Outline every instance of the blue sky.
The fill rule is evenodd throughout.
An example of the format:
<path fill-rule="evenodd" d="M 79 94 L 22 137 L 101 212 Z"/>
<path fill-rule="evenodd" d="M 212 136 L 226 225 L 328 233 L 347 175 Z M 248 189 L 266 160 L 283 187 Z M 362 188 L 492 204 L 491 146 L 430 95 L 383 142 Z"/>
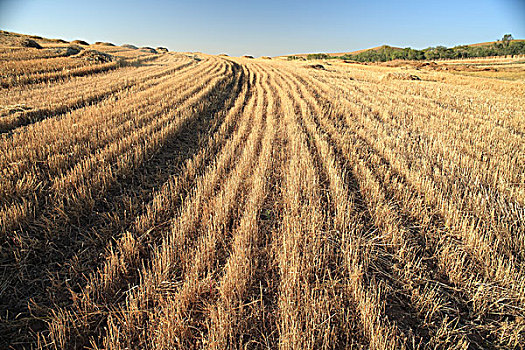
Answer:
<path fill-rule="evenodd" d="M 232 55 L 277 55 L 314 52 L 344 52 L 386 44 L 395 46 L 419 48 L 440 45 L 446 46 L 495 40 L 510 32 L 516 38 L 525 38 L 525 0 L 445 0 L 439 1 L 409 0 L 387 1 L 383 0 L 353 1 L 329 0 L 324 1 L 296 0 L 267 1 L 235 0 L 216 1 L 208 0 L 178 1 L 162 0 L 127 1 L 95 0 L 82 1 L 69 0 L 0 0 L 0 29 L 69 40 L 82 39 L 89 41 L 108 41 L 118 44 L 130 43 L 141 46 L 165 46 L 174 51 L 200 51 L 213 54 L 226 53 Z"/>

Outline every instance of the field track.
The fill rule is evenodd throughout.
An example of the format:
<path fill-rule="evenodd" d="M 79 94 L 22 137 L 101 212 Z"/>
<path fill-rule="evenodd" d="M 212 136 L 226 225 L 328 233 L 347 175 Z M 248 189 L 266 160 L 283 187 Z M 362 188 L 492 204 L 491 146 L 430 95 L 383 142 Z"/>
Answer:
<path fill-rule="evenodd" d="M 66 57 L 20 57 L 16 62 L 39 61 L 20 66 L 21 79 L 4 78 L 0 95 L 0 123 L 0 347 L 76 349 L 190 349 L 194 348 L 301 349 L 437 349 L 522 349 L 525 339 L 525 83 L 455 75 L 444 72 L 421 72 L 422 81 L 385 78 L 390 68 L 334 64 L 318 70 L 300 62 L 168 53 L 135 57 L 126 63 L 80 66 Z M 43 61 L 74 66 L 66 73 Z M 42 70 L 24 71 L 38 65 Z"/>

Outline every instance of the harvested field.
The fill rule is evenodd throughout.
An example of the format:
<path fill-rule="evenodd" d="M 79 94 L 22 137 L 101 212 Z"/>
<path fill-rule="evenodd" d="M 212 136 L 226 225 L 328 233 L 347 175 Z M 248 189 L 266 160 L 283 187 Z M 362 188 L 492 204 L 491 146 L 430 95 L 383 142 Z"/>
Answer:
<path fill-rule="evenodd" d="M 77 57 L 60 57 L 32 48 L 0 48 L 0 235 L 0 348 L 111 349 L 275 348 L 288 349 L 521 349 L 525 340 L 525 81 L 505 80 L 460 75 L 441 70 L 359 65 L 346 63 L 310 67 L 301 62 L 175 53 L 149 54 L 130 48 L 100 45 L 96 49 L 117 59 L 110 62 L 90 62 Z"/>

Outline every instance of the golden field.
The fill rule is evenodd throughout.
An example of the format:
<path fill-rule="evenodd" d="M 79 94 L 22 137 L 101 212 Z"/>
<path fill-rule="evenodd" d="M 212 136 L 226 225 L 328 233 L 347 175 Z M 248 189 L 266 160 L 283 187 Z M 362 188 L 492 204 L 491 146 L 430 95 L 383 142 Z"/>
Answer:
<path fill-rule="evenodd" d="M 109 62 L 90 61 L 76 55 L 64 56 L 58 48 L 68 46 L 46 41 L 41 49 L 0 46 L 0 232 L 2 239 L 0 255 L 0 348 L 105 349 L 516 349 L 525 343 L 525 64 L 519 60 L 481 61 L 496 70 L 477 70 L 474 62 L 426 65 L 408 63 L 394 66 L 354 64 L 336 60 L 312 62 L 241 58 L 193 53 L 156 53 L 100 44 L 82 48 L 112 55 Z"/>

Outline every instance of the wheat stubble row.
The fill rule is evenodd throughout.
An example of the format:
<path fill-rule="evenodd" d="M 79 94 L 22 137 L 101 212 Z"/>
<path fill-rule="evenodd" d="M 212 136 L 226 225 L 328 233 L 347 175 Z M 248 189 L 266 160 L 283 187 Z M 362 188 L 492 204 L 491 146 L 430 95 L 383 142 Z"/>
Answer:
<path fill-rule="evenodd" d="M 511 344 L 518 341 L 522 335 L 522 329 L 519 322 L 519 318 L 523 311 L 520 307 L 523 294 L 520 273 L 512 268 L 512 261 L 509 265 L 502 256 L 485 256 L 478 262 L 482 265 L 487 264 L 487 257 L 489 262 L 498 259 L 491 266 L 484 269 L 487 273 L 485 280 L 478 280 L 472 279 L 473 274 L 479 273 L 478 265 L 472 261 L 473 266 L 469 268 L 465 255 L 469 253 L 467 248 L 467 252 L 462 252 L 462 245 L 455 241 L 450 236 L 458 231 L 466 237 L 468 244 L 476 243 L 471 241 L 474 237 L 468 234 L 473 231 L 467 226 L 460 227 L 454 230 L 444 227 L 445 232 L 439 234 L 445 237 L 436 237 L 435 245 L 443 250 L 438 253 L 441 261 L 442 270 L 446 272 L 454 282 L 460 280 L 467 285 L 465 292 L 471 295 L 471 300 L 467 299 L 466 302 L 474 304 L 470 313 L 477 317 L 481 312 L 486 317 L 495 317 L 490 315 L 498 315 L 499 320 L 500 330 L 502 333 L 500 340 L 507 341 Z M 420 224 L 423 228 L 422 232 L 425 232 L 435 219 L 435 215 L 431 212 L 436 210 L 431 207 L 421 212 L 417 211 L 423 204 L 421 200 L 414 196 L 414 188 L 408 184 L 407 190 L 402 190 L 403 182 L 414 178 L 412 177 L 405 178 L 396 171 L 404 171 L 399 168 L 390 169 L 388 161 L 383 159 L 381 164 L 381 158 L 374 155 L 375 151 L 366 144 L 362 144 L 365 140 L 370 144 L 378 143 L 378 148 L 376 148 L 380 153 L 391 152 L 384 146 L 380 142 L 389 138 L 377 137 L 369 137 L 354 139 L 348 138 L 340 143 L 340 147 L 352 150 L 352 153 L 361 152 L 364 160 L 369 159 L 370 166 L 377 166 L 377 170 L 371 168 L 372 171 L 377 172 L 378 170 L 387 171 L 379 174 L 384 177 L 383 183 L 391 189 L 385 189 L 386 194 L 394 192 L 398 195 L 397 200 L 407 211 L 413 215 L 418 215 L 422 219 Z M 362 115 L 366 116 L 366 114 L 359 114 L 362 110 L 362 106 L 355 105 L 354 110 L 345 109 L 342 114 L 346 116 L 346 121 L 351 122 L 350 128 L 343 126 L 342 131 L 350 136 L 355 133 L 355 130 L 361 131 L 362 129 L 377 130 L 381 130 L 383 126 L 374 122 L 374 118 L 370 119 L 361 126 L 356 126 L 354 121 L 358 115 Z M 514 233 L 517 234 L 513 239 L 518 242 L 521 238 L 520 231 L 523 227 L 523 217 L 517 216 L 515 219 Z M 387 159 L 394 163 L 401 160 L 405 149 L 399 148 L 396 155 Z M 518 321 L 510 328 L 507 322 L 508 317 L 502 315 L 518 315 Z M 501 287 L 491 286 L 495 278 L 508 286 L 502 290 Z M 384 215 L 377 215 L 378 219 L 383 216 L 388 217 L 388 213 L 393 211 L 389 208 Z M 482 254 L 478 248 L 473 248 L 475 254 Z M 487 324 L 476 325 L 480 330 L 488 325 Z M 491 323 L 490 329 L 499 323 L 495 320 L 497 322 Z M 428 212 L 427 216 L 421 215 L 424 211 Z M 447 241 L 448 245 L 444 245 L 442 239 Z M 319 119 L 324 122 L 327 121 L 324 117 Z M 419 266 L 416 270 L 423 271 Z M 373 196 L 381 198 L 380 194 Z M 446 211 L 443 215 L 450 215 Z M 364 134 L 358 131 L 359 136 Z M 502 269 L 500 265 L 507 266 Z M 424 197 L 426 192 L 421 192 Z M 432 244 L 432 240 L 426 245 Z M 464 275 L 460 272 L 464 269 Z M 413 278 L 408 279 L 413 282 Z M 483 290 L 481 286 L 486 286 Z M 512 252 L 508 255 L 513 256 Z M 481 231 L 479 227 L 477 232 Z M 333 88 L 328 91 L 332 92 Z M 339 120 L 338 124 L 342 124 Z M 428 191 L 426 195 L 428 199 Z"/>
<path fill-rule="evenodd" d="M 519 84 L 490 81 L 488 90 L 475 94 L 481 83 L 477 78 L 457 77 L 439 71 L 428 75 L 433 81 L 399 81 L 382 79 L 378 70 L 353 66 L 317 71 L 297 63 L 202 56 L 198 61 L 189 56 L 170 55 L 149 62 L 151 66 L 122 67 L 113 71 L 74 79 L 52 91 L 66 97 L 46 105 L 48 90 L 37 83 L 32 104 L 57 111 L 45 119 L 16 129 L 2 140 L 2 222 L 6 245 L 2 252 L 4 265 L 24 272 L 19 281 L 4 279 L 7 290 L 26 286 L 33 297 L 1 305 L 4 311 L 16 310 L 24 317 L 8 316 L 1 336 L 19 331 L 26 343 L 57 348 L 151 349 L 196 348 L 280 348 L 284 349 L 405 348 L 519 348 L 525 337 L 523 249 L 525 245 L 523 195 L 524 129 Z M 55 277 L 49 283 L 34 265 L 47 246 L 69 251 L 62 258 L 54 257 L 45 265 Z M 77 88 L 94 90 L 80 100 L 104 96 L 83 104 L 70 92 Z M 21 103 L 28 93 L 20 86 L 9 103 Z M 46 291 L 56 298 L 46 305 Z M 60 103 L 71 110 L 63 114 Z"/>
<path fill-rule="evenodd" d="M 106 98 L 116 101 L 123 90 L 130 89 L 134 92 L 140 91 L 153 84 L 158 84 L 161 80 L 155 78 L 162 78 L 195 62 L 185 56 L 174 56 L 170 55 L 148 63 L 138 67 L 130 66 L 92 76 L 86 76 L 73 78 L 68 81 L 52 84 L 44 83 L 28 88 L 24 86 L 5 90 L 0 98 L 0 104 L 8 107 L 0 112 L 2 116 L 0 127 L 1 132 L 10 132 L 19 127 L 30 124 L 90 105 L 95 104 Z M 13 113 L 10 109 L 19 106 L 26 110 L 19 113 Z"/>
<path fill-rule="evenodd" d="M 18 283 L 30 283 L 25 292 L 32 292 L 35 287 L 39 296 L 39 288 L 23 274 L 37 273 L 41 266 L 35 265 L 26 248 L 34 245 L 33 249 L 49 240 L 59 240 L 61 234 L 70 235 L 72 228 L 77 229 L 74 221 L 87 217 L 96 207 L 99 201 L 112 198 L 107 195 L 114 185 L 148 164 L 148 159 L 157 154 L 169 140 L 177 136 L 181 128 L 191 127 L 192 120 L 201 114 L 206 117 L 200 118 L 207 123 L 207 116 L 216 108 L 215 104 L 220 104 L 222 99 L 226 101 L 229 92 L 233 87 L 231 83 L 234 76 L 238 75 L 238 69 L 228 62 L 218 62 L 203 69 L 205 73 L 200 84 L 193 84 L 198 76 L 193 73 L 191 83 L 184 91 L 185 79 L 181 80 L 179 90 L 175 84 L 172 92 L 164 90 L 169 95 L 180 97 L 180 104 L 157 104 L 150 117 L 146 114 L 146 123 L 132 119 L 130 126 L 136 126 L 134 131 L 124 134 L 116 134 L 108 144 L 101 143 L 91 156 L 81 159 L 69 170 L 60 169 L 61 173 L 49 179 L 49 186 L 43 189 L 41 197 L 36 196 L 22 203 L 35 208 L 34 215 L 28 217 L 27 212 L 9 217 L 11 205 L 5 212 L 7 222 L 19 226 L 19 231 L 6 230 L 7 236 L 3 238 L 8 242 L 4 248 L 3 260 L 6 267 L 21 274 L 19 282 L 11 280 L 14 285 L 8 285 L 6 290 L 13 288 L 21 289 Z M 20 307 L 20 300 L 12 299 L 5 305 L 8 310 L 16 310 L 14 303 Z M 128 117 L 141 118 L 141 114 L 132 112 Z M 53 266 L 63 258 L 50 258 Z M 42 269 L 41 274 L 44 281 L 48 272 Z M 24 220 L 27 224 L 19 223 L 15 220 Z M 52 238 L 46 237 L 45 229 Z M 87 137 L 100 135 L 92 133 Z M 163 150 L 168 157 L 168 150 Z M 65 235 L 66 241 L 71 237 Z"/>
<path fill-rule="evenodd" d="M 25 208 L 18 214 L 21 218 L 34 212 L 24 194 L 34 197 L 38 187 L 39 191 L 51 191 L 57 193 L 63 193 L 59 186 L 70 186 L 83 177 L 86 172 L 97 173 L 91 168 L 105 159 L 106 162 L 116 155 L 126 154 L 126 150 L 131 146 L 139 146 L 140 139 L 149 140 L 149 133 L 163 125 L 163 119 L 158 117 L 161 112 L 168 118 L 173 118 L 170 114 L 173 102 L 177 103 L 177 97 L 182 100 L 196 92 L 198 88 L 187 88 L 189 80 L 195 78 L 195 72 L 189 71 L 187 76 L 180 76 L 180 84 L 166 83 L 149 90 L 145 90 L 143 94 L 127 94 L 131 99 L 123 98 L 117 106 L 113 104 L 100 106 L 96 105 L 56 120 L 48 120 L 38 125 L 38 129 L 54 130 L 48 139 L 38 136 L 41 131 L 32 128 L 25 133 L 20 133 L 6 141 L 6 149 L 15 151 L 5 155 L 3 165 L 2 189 L 6 215 L 0 217 L 0 222 L 5 222 L 3 226 L 6 230 L 17 222 L 9 224 L 9 213 L 15 212 L 19 208 Z M 213 76 L 210 72 L 205 70 L 203 86 L 208 83 Z M 8 202 L 9 198 L 15 199 L 15 204 Z M 81 193 L 76 185 L 75 190 L 77 194 Z M 199 97 L 192 97 L 192 100 L 197 101 Z M 97 118 L 104 118 L 101 123 Z M 19 161 L 21 155 L 26 157 Z M 172 95 L 176 100 L 169 99 Z M 149 106 L 154 103 L 154 109 Z M 144 142 L 143 147 L 147 146 Z M 136 148 L 132 151 L 137 152 Z"/>

